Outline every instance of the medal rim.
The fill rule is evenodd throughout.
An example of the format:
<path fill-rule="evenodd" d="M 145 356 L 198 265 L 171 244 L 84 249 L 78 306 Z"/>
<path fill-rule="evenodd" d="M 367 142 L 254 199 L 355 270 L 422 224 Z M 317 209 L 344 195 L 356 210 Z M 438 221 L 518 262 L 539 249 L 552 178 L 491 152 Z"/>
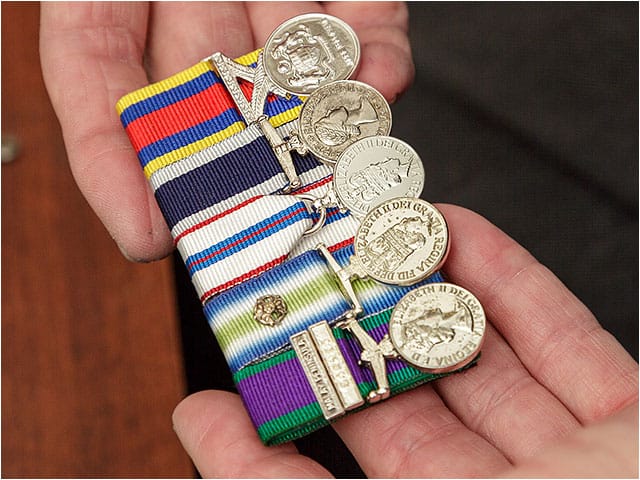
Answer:
<path fill-rule="evenodd" d="M 401 298 L 393 309 L 389 320 L 388 329 L 389 337 L 395 350 L 403 361 L 420 371 L 431 374 L 440 374 L 453 372 L 463 368 L 475 360 L 478 356 L 485 342 L 487 329 L 487 319 L 485 310 L 478 298 L 471 292 L 467 289 L 458 285 L 448 282 L 434 282 L 419 287 L 410 291 Z M 393 324 L 398 321 L 397 306 L 401 304 L 409 295 L 414 294 L 416 290 L 438 285 L 447 285 L 462 290 L 475 299 L 482 310 L 482 317 L 484 321 L 484 328 L 477 346 L 470 355 L 463 360 L 447 367 L 435 368 L 424 367 L 411 361 L 411 359 L 404 356 L 402 351 L 398 346 L 397 341 L 394 337 L 393 332 Z"/>
<path fill-rule="evenodd" d="M 265 42 L 262 51 L 267 53 L 269 48 L 275 37 L 282 33 L 288 27 L 293 24 L 311 19 L 318 20 L 325 19 L 338 25 L 350 36 L 353 41 L 354 49 L 354 64 L 348 73 L 345 78 L 335 79 L 328 83 L 316 88 L 310 92 L 297 90 L 281 82 L 271 71 L 266 60 L 264 70 L 268 79 L 283 90 L 292 95 L 307 97 L 319 88 L 334 82 L 348 79 L 357 71 L 360 65 L 361 55 L 361 48 L 359 38 L 351 26 L 343 20 L 335 16 L 323 13 L 306 13 L 291 18 L 279 24 L 271 33 Z"/>

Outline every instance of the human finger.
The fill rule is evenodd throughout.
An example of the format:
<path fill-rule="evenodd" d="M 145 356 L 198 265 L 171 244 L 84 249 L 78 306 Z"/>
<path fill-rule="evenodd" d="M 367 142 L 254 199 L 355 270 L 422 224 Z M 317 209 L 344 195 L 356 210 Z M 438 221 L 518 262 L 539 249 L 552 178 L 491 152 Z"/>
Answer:
<path fill-rule="evenodd" d="M 486 439 L 495 446 L 512 462 L 530 457 L 551 441 L 557 440 L 580 427 L 580 423 L 555 396 L 533 378 L 498 332 L 488 323 L 482 354 L 477 366 L 459 374 L 451 375 L 434 382 L 434 388 L 449 408 L 466 426 Z"/>
<path fill-rule="evenodd" d="M 462 208 L 442 204 L 442 210 L 451 226 L 451 250 L 445 269 L 451 280 L 473 291 L 483 305 L 489 318 L 531 374 L 564 404 L 581 423 L 588 423 L 607 416 L 636 401 L 638 394 L 638 365 L 610 333 L 605 331 L 589 311 L 549 270 L 534 259 L 524 248 L 480 216 Z"/>
<path fill-rule="evenodd" d="M 326 12 L 347 22 L 354 30 L 358 36 L 361 46 L 361 60 L 359 69 L 357 73 L 357 79 L 371 85 L 381 92 L 388 101 L 392 102 L 410 86 L 415 75 L 415 71 L 408 34 L 408 10 L 404 2 L 327 2 L 325 6 Z"/>
<path fill-rule="evenodd" d="M 41 6 L 40 48 L 43 76 L 53 105 L 61 125 L 71 170 L 80 189 L 87 200 L 125 255 L 133 260 L 149 260 L 164 257 L 174 248 L 169 232 L 134 152 L 116 114 L 115 103 L 124 94 L 145 85 L 148 81 L 142 63 L 147 21 L 147 8 L 145 4 L 123 3 L 68 3 L 44 2 Z"/>
<path fill-rule="evenodd" d="M 401 394 L 376 406 L 346 417 L 334 423 L 334 427 L 354 456 L 368 477 L 396 478 L 417 477 L 425 478 L 442 477 L 463 478 L 480 475 L 492 477 L 512 464 L 486 440 L 463 425 L 441 400 L 429 384 L 419 388 Z"/>
<path fill-rule="evenodd" d="M 296 16 L 307 13 L 321 13 L 325 10 L 318 2 L 308 1 L 299 1 L 297 2 L 247 2 L 247 9 L 254 34 L 254 38 L 256 43 L 256 47 L 263 47 L 266 41 L 276 27 L 285 21 Z"/>
<path fill-rule="evenodd" d="M 151 78 L 155 81 L 165 78 L 189 67 L 214 53 L 219 51 L 231 58 L 240 56 L 253 50 L 255 45 L 244 2 L 157 2 L 152 5 L 150 20 L 147 64 Z"/>
<path fill-rule="evenodd" d="M 239 397 L 234 394 L 218 391 L 202 391 L 187 397 L 176 408 L 173 415 L 174 428 L 185 449 L 192 459 L 203 478 L 217 477 L 226 478 L 325 478 L 331 476 L 329 472 L 316 462 L 298 453 L 294 445 L 290 443 L 278 446 L 266 447 L 260 441 Z"/>
<path fill-rule="evenodd" d="M 521 463 L 504 473 L 504 477 L 515 478 L 638 478 L 638 406 L 636 402 L 604 420 L 578 430 L 561 441 L 551 444 L 538 455 Z"/>
<path fill-rule="evenodd" d="M 377 88 L 389 101 L 394 101 L 396 97 L 409 87 L 413 79 L 414 71 L 410 45 L 407 34 L 408 24 L 408 11 L 402 2 L 327 2 L 323 4 L 316 2 L 250 2 L 248 8 L 257 46 L 262 46 L 277 25 L 294 16 L 309 12 L 328 13 L 344 20 L 352 27 L 358 36 L 361 48 L 361 61 L 356 78 Z"/>

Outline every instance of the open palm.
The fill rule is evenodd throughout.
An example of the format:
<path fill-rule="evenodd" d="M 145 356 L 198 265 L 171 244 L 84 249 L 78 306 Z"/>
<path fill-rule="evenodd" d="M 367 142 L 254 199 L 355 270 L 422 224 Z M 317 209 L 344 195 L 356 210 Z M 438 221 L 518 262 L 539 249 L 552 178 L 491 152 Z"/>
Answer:
<path fill-rule="evenodd" d="M 456 206 L 439 205 L 449 223 L 452 247 L 445 268 L 448 279 L 471 290 L 483 303 L 490 323 L 479 364 L 467 371 L 441 379 L 338 421 L 333 426 L 369 477 L 493 477 L 497 476 L 598 477 L 637 477 L 638 423 L 637 411 L 638 366 L 618 342 L 600 326 L 588 309 L 550 272 L 517 243 L 478 215 Z M 323 467 L 296 452 L 294 445 L 263 447 L 237 395 L 224 392 L 203 391 L 186 398 L 174 412 L 174 427 L 203 477 L 318 477 L 330 475 Z"/>

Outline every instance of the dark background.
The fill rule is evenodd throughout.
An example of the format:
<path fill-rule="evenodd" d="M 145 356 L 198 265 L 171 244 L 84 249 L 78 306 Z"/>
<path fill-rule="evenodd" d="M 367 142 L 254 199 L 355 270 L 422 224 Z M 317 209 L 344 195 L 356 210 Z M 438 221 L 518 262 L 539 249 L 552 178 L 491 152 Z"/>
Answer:
<path fill-rule="evenodd" d="M 410 143 L 422 157 L 427 175 L 422 198 L 431 201 L 459 204 L 480 213 L 517 240 L 550 269 L 591 309 L 609 331 L 638 359 L 638 5 L 634 3 L 480 3 L 410 3 L 410 33 L 417 73 L 414 85 L 393 107 L 393 135 Z M 180 260 L 176 261 L 188 387 L 190 392 L 208 388 L 234 389 L 226 366 L 207 325 Z M 326 428 L 297 442 L 300 449 L 325 465 L 338 477 L 363 476 L 331 429 Z"/>

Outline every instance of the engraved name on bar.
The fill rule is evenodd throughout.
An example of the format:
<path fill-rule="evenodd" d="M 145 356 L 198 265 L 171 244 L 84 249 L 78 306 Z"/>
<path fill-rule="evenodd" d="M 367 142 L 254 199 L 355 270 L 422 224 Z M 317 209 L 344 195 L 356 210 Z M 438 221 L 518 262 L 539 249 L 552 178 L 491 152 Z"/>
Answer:
<path fill-rule="evenodd" d="M 291 336 L 290 341 L 302 366 L 311 387 L 319 403 L 325 418 L 328 420 L 344 415 L 345 411 L 337 394 L 310 335 L 307 331 L 303 331 Z"/>
<path fill-rule="evenodd" d="M 315 324 L 308 328 L 318 351 L 341 400 L 345 410 L 350 410 L 358 407 L 364 404 L 364 400 L 352 375 L 327 322 L 323 321 Z"/>

